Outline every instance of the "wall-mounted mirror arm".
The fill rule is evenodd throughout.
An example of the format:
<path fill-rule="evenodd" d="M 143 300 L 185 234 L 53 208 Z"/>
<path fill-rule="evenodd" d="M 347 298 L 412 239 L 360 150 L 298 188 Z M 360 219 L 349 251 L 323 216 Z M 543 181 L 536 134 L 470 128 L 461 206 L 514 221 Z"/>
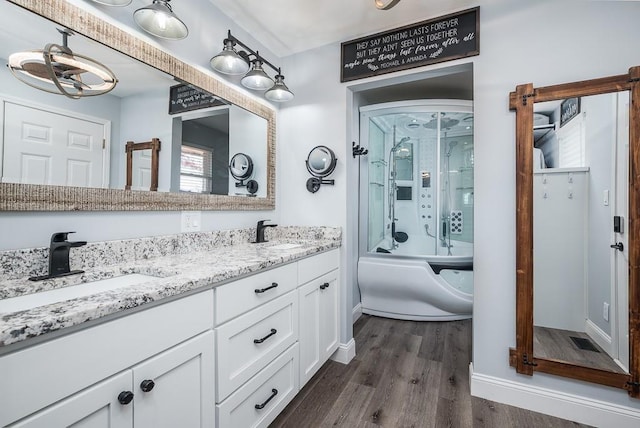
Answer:
<path fill-rule="evenodd" d="M 125 190 L 131 190 L 133 182 L 133 155 L 135 151 L 146 150 L 151 150 L 150 191 L 157 191 L 158 187 L 159 167 L 159 152 L 161 148 L 161 143 L 158 138 L 154 138 L 150 141 L 141 143 L 135 143 L 132 141 L 128 141 L 125 147 L 127 167 L 126 174 L 126 181 Z"/>
<path fill-rule="evenodd" d="M 313 193 L 317 192 L 322 184 L 329 185 L 334 185 L 335 183 L 334 179 L 328 180 L 324 179 L 334 171 L 337 164 L 337 159 L 334 152 L 326 146 L 321 145 L 315 147 L 311 150 L 305 163 L 308 171 L 313 177 L 309 178 L 306 183 L 306 187 L 309 192 Z"/>
<path fill-rule="evenodd" d="M 544 87 L 536 88 L 530 83 L 517 86 L 515 91 L 510 93 L 509 108 L 516 112 L 516 334 L 516 347 L 510 349 L 509 363 L 518 373 L 532 375 L 534 371 L 551 374 L 627 390 L 631 397 L 640 398 L 640 66 L 631 67 L 628 74 Z M 533 127 L 534 103 L 565 100 L 571 98 L 629 91 L 628 148 L 629 165 L 628 202 L 628 299 L 629 351 L 628 374 L 552 358 L 534 356 L 534 178 L 533 155 L 534 144 Z"/>
<path fill-rule="evenodd" d="M 254 196 L 258 190 L 259 186 L 257 180 L 250 179 L 254 170 L 254 164 L 252 159 L 250 156 L 243 153 L 236 153 L 231 159 L 229 165 L 229 170 L 232 177 L 236 180 L 238 180 L 235 184 L 235 188 L 246 187 L 249 196 Z"/>

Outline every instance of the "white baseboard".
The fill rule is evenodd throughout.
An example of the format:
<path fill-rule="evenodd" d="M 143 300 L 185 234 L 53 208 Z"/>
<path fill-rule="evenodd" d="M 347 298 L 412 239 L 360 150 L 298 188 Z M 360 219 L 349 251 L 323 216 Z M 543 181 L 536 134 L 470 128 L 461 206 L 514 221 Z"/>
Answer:
<path fill-rule="evenodd" d="M 362 308 L 362 303 L 358 303 L 353 309 L 353 323 L 355 323 L 360 317 L 363 313 Z"/>
<path fill-rule="evenodd" d="M 356 341 L 352 338 L 348 343 L 344 344 L 340 343 L 338 348 L 331 357 L 331 360 L 344 364 L 348 364 L 356 355 Z"/>
<path fill-rule="evenodd" d="M 607 334 L 599 327 L 594 323 L 591 320 L 587 319 L 585 323 L 585 333 L 601 347 L 608 355 L 612 356 L 612 341 L 611 337 Z"/>
<path fill-rule="evenodd" d="M 470 364 L 470 375 L 471 395 L 506 404 L 593 426 L 603 427 L 636 428 L 640 426 L 640 410 L 624 406 L 576 395 L 511 381 L 491 376 L 473 373 L 473 364 Z"/>

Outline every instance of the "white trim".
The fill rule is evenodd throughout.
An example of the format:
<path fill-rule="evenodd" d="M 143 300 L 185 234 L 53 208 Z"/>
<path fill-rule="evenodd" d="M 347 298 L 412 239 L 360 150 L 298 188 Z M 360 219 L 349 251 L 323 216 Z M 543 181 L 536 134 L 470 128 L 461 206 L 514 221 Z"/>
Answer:
<path fill-rule="evenodd" d="M 360 302 L 353 308 L 352 313 L 353 319 L 353 323 L 355 323 L 362 315 L 363 314 L 362 309 L 362 303 Z"/>
<path fill-rule="evenodd" d="M 337 349 L 334 353 L 330 358 L 332 360 L 343 364 L 347 364 L 355 357 L 356 353 L 356 344 L 354 339 L 352 337 L 347 344 L 340 343 Z"/>
<path fill-rule="evenodd" d="M 640 424 L 640 410 L 629 407 L 611 403 L 573 394 L 570 394 L 486 375 L 473 373 L 473 363 L 470 363 L 470 379 L 471 395 L 541 413 L 593 426 L 625 428 L 637 428 Z"/>
<path fill-rule="evenodd" d="M 615 358 L 612 353 L 612 340 L 610 336 L 593 322 L 589 318 L 585 322 L 585 333 L 601 347 L 607 354 L 613 358 Z"/>

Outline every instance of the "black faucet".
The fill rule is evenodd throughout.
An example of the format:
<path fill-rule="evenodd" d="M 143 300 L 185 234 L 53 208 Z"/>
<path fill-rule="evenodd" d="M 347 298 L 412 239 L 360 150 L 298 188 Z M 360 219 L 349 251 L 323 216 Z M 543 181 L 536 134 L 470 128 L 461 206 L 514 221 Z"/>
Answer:
<path fill-rule="evenodd" d="M 83 273 L 83 270 L 78 270 L 70 271 L 70 261 L 69 263 L 70 248 L 83 246 L 88 243 L 85 241 L 81 241 L 71 242 L 67 241 L 68 234 L 76 232 L 57 232 L 52 235 L 49 250 L 49 271 L 48 275 L 33 277 L 29 277 L 30 280 L 35 281 L 76 274 Z"/>
<path fill-rule="evenodd" d="M 274 227 L 278 225 L 276 224 L 269 224 L 265 225 L 264 222 L 267 221 L 271 221 L 269 220 L 262 220 L 257 223 L 256 239 L 255 243 L 262 243 L 267 242 L 264 236 L 264 232 L 267 227 Z"/>

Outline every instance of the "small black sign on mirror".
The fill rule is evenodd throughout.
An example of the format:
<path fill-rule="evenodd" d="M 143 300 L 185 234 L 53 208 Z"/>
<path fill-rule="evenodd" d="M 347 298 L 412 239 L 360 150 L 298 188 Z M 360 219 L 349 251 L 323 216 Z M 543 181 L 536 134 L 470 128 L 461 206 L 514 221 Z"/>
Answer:
<path fill-rule="evenodd" d="M 560 127 L 564 126 L 568 122 L 579 114 L 580 110 L 580 98 L 572 98 L 566 99 L 562 101 L 560 110 L 561 114 L 560 119 Z"/>

